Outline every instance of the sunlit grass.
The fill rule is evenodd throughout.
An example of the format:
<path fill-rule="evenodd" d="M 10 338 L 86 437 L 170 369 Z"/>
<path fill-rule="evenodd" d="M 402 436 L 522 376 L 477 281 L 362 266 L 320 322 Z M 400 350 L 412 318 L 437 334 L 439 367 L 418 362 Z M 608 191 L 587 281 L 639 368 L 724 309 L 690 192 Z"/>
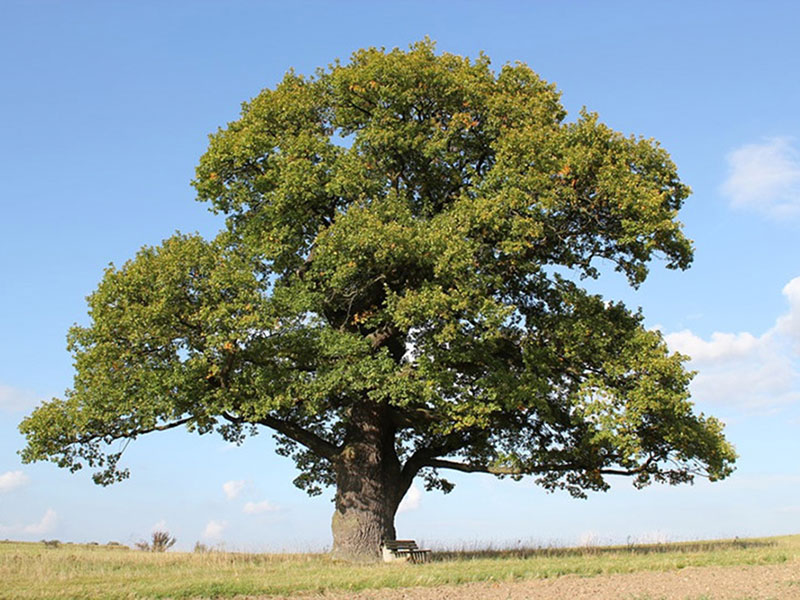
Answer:
<path fill-rule="evenodd" d="M 221 598 L 239 595 L 273 595 L 357 590 L 385 587 L 429 586 L 477 581 L 508 581 L 575 574 L 583 576 L 653 570 L 672 570 L 692 566 L 774 564 L 800 559 L 800 535 L 777 538 L 667 544 L 569 548 L 523 548 L 508 550 L 454 550 L 435 552 L 432 562 L 422 565 L 395 564 L 353 565 L 335 561 L 325 554 L 178 553 L 151 553 L 112 547 L 70 544 L 48 547 L 41 543 L 0 542 L 0 599 L 155 598 Z"/>

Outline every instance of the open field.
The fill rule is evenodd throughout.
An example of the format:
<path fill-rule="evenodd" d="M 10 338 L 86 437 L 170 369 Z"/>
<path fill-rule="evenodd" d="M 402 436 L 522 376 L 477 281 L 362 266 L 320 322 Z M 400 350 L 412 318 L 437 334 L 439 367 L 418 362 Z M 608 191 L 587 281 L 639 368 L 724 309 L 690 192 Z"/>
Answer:
<path fill-rule="evenodd" d="M 598 598 L 627 598 L 639 600 L 703 599 L 800 598 L 800 535 L 774 538 L 634 546 L 439 553 L 429 565 L 351 565 L 337 562 L 324 555 L 291 555 L 220 553 L 150 553 L 113 547 L 69 544 L 51 548 L 41 543 L 0 542 L 0 599 L 134 598 L 223 598 L 303 595 L 336 598 L 384 599 L 403 598 L 423 600 L 435 598 Z"/>

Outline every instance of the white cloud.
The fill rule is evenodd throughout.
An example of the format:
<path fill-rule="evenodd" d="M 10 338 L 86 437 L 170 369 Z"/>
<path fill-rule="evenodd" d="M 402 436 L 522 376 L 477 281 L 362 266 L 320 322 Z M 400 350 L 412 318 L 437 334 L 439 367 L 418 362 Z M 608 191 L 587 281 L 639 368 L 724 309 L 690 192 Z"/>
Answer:
<path fill-rule="evenodd" d="M 714 332 L 708 341 L 687 330 L 665 335 L 665 339 L 672 350 L 691 356 L 690 366 L 699 372 L 690 386 L 695 400 L 715 402 L 751 410 L 770 410 L 779 406 L 800 401 L 800 276 L 789 282 L 782 291 L 790 303 L 790 311 L 776 320 L 776 325 L 758 337 L 749 332 L 733 333 Z"/>
<path fill-rule="evenodd" d="M 218 540 L 221 536 L 227 525 L 227 522 L 223 521 L 210 520 L 207 524 L 203 532 L 201 538 L 209 540 Z"/>
<path fill-rule="evenodd" d="M 782 291 L 789 301 L 790 307 L 790 313 L 779 318 L 776 325 L 776 329 L 781 333 L 789 337 L 793 342 L 795 352 L 800 356 L 800 277 L 796 277 L 785 286 Z"/>
<path fill-rule="evenodd" d="M 21 469 L 16 471 L 10 471 L 0 475 L 0 493 L 6 493 L 19 488 L 25 485 L 29 482 L 29 478 Z"/>
<path fill-rule="evenodd" d="M 221 486 L 228 500 L 232 500 L 236 498 L 241 493 L 245 486 L 246 482 L 245 480 L 234 480 L 226 482 Z"/>
<path fill-rule="evenodd" d="M 27 535 L 41 535 L 50 532 L 55 528 L 58 519 L 57 514 L 52 508 L 48 508 L 45 513 L 39 521 L 35 523 L 25 525 L 21 524 L 9 525 L 4 525 L 0 524 L 0 535 L 6 536 Z"/>
<path fill-rule="evenodd" d="M 790 138 L 780 137 L 765 140 L 764 142 L 744 145 L 728 154 L 729 174 L 722 187 L 722 192 L 730 198 L 733 206 L 755 210 L 773 217 L 791 217 L 800 215 L 800 152 L 794 147 Z"/>
<path fill-rule="evenodd" d="M 247 502 L 243 508 L 243 512 L 247 514 L 258 514 L 268 512 L 273 512 L 279 509 L 278 507 L 272 504 L 269 501 L 265 500 L 260 502 Z"/>
<path fill-rule="evenodd" d="M 151 532 L 162 531 L 167 531 L 167 522 L 163 519 L 161 519 L 152 526 L 151 531 Z"/>
<path fill-rule="evenodd" d="M 34 408 L 41 400 L 32 392 L 4 385 L 0 385 L 0 411 L 9 412 L 27 412 Z"/>
<path fill-rule="evenodd" d="M 398 507 L 398 513 L 409 512 L 418 509 L 421 503 L 422 493 L 420 489 L 413 483 L 407 492 Z"/>
<path fill-rule="evenodd" d="M 57 522 L 57 513 L 52 508 L 48 508 L 41 520 L 37 523 L 25 526 L 23 530 L 24 533 L 40 535 L 41 534 L 47 533 L 53 530 Z"/>
<path fill-rule="evenodd" d="M 748 355 L 758 346 L 759 340 L 749 333 L 744 332 L 737 334 L 714 332 L 710 341 L 706 341 L 693 334 L 690 330 L 684 330 L 667 336 L 671 349 L 690 356 L 696 361 L 710 361 L 725 360 Z"/>

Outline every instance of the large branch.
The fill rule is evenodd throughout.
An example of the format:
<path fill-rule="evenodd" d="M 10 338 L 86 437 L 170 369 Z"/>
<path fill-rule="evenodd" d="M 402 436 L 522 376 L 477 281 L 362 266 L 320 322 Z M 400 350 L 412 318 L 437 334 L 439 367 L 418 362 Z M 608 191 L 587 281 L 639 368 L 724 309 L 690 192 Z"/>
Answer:
<path fill-rule="evenodd" d="M 564 464 L 542 465 L 532 469 L 521 469 L 517 467 L 462 463 L 445 459 L 432 458 L 423 462 L 422 467 L 427 467 L 448 469 L 471 473 L 475 472 L 488 473 L 498 475 L 527 475 L 578 470 L 585 468 L 578 464 Z M 629 476 L 641 473 L 649 468 L 655 458 L 651 457 L 640 466 L 630 469 L 623 469 L 605 468 L 596 470 L 599 474 L 620 475 Z"/>
<path fill-rule="evenodd" d="M 389 408 L 394 423 L 396 427 L 413 428 L 418 427 L 423 430 L 436 421 L 443 418 L 440 414 L 433 410 L 423 407 L 409 407 L 405 406 L 401 407 L 391 406 Z"/>
<path fill-rule="evenodd" d="M 189 416 L 170 423 L 166 423 L 159 425 L 155 425 L 151 427 L 113 433 L 98 433 L 74 438 L 67 443 L 72 444 L 81 444 L 92 443 L 96 440 L 104 439 L 105 440 L 116 440 L 126 438 L 134 438 L 149 433 L 157 431 L 164 431 L 178 427 L 192 421 L 195 417 Z"/>
<path fill-rule="evenodd" d="M 452 435 L 440 441 L 437 445 L 420 448 L 413 453 L 406 462 L 402 469 L 401 474 L 402 481 L 409 486 L 419 471 L 426 466 L 432 466 L 430 463 L 439 457 L 453 452 L 464 445 L 465 441 L 461 435 Z M 427 409 L 421 409 L 427 411 Z"/>
<path fill-rule="evenodd" d="M 366 335 L 366 338 L 370 343 L 372 349 L 377 350 L 388 342 L 398 333 L 396 328 L 391 324 L 387 324 Z"/>
<path fill-rule="evenodd" d="M 171 429 L 185 424 L 195 419 L 195 416 L 189 416 L 170 423 L 166 423 L 161 425 L 156 425 L 152 427 L 135 431 L 133 435 L 141 435 L 149 433 L 156 431 L 163 431 Z"/>
<path fill-rule="evenodd" d="M 489 465 L 482 465 L 462 463 L 444 459 L 430 459 L 425 461 L 421 466 L 428 467 L 448 469 L 471 473 L 476 472 L 489 473 L 499 475 L 517 475 L 528 474 L 515 467 L 506 467 L 500 466 L 496 467 Z"/>
<path fill-rule="evenodd" d="M 298 443 L 308 448 L 320 456 L 333 461 L 342 449 L 331 443 L 314 433 L 288 421 L 286 421 L 267 415 L 254 422 L 271 428 Z M 251 422 L 226 412 L 222 416 L 230 421 L 238 424 Z"/>

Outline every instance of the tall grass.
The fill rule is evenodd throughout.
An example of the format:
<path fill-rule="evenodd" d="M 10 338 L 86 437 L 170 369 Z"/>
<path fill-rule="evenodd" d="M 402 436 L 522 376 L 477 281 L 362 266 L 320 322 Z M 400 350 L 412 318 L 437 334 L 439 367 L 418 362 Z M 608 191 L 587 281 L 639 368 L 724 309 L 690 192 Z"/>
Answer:
<path fill-rule="evenodd" d="M 573 548 L 519 548 L 507 550 L 474 549 L 435 552 L 431 563 L 419 565 L 397 564 L 353 565 L 334 561 L 326 554 L 253 554 L 214 552 L 198 553 L 155 553 L 116 548 L 68 544 L 52 547 L 39 543 L 0 542 L 0 599 L 41 599 L 222 598 L 240 595 L 285 595 L 357 590 L 386 587 L 429 586 L 477 581 L 500 581 L 555 577 L 567 574 L 590 575 L 653 570 L 671 570 L 691 566 L 773 564 L 800 559 L 800 535 L 769 539 Z"/>

